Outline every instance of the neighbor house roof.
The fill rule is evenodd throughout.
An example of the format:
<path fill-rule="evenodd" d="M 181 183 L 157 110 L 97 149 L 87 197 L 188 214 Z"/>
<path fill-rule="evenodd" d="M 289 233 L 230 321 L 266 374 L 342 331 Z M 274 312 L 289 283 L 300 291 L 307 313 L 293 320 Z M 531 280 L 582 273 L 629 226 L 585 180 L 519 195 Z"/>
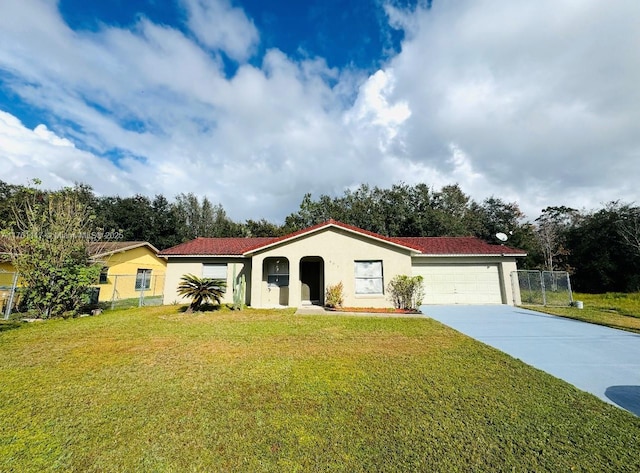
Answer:
<path fill-rule="evenodd" d="M 209 238 L 201 237 L 162 251 L 158 256 L 249 256 L 259 251 L 329 228 L 338 228 L 408 250 L 420 256 L 471 256 L 475 255 L 482 256 L 524 256 L 526 252 L 501 245 L 493 245 L 474 237 L 388 237 L 333 220 L 325 222 L 279 237 L 218 238 Z"/>
<path fill-rule="evenodd" d="M 93 258 L 97 258 L 107 256 L 137 248 L 146 246 L 147 247 L 156 254 L 158 254 L 159 250 L 149 243 L 144 241 L 100 241 L 98 242 L 93 242 L 89 244 L 89 251 Z"/>

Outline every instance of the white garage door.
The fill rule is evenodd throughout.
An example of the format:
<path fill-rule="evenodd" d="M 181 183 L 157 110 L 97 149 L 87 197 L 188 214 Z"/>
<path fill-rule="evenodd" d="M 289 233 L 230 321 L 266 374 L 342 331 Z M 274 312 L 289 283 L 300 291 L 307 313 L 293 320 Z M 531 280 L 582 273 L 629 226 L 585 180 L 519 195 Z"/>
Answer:
<path fill-rule="evenodd" d="M 487 264 L 481 265 L 413 265 L 413 275 L 421 275 L 424 279 L 425 296 L 423 303 L 428 304 L 501 304 L 502 302 L 498 265 Z"/>

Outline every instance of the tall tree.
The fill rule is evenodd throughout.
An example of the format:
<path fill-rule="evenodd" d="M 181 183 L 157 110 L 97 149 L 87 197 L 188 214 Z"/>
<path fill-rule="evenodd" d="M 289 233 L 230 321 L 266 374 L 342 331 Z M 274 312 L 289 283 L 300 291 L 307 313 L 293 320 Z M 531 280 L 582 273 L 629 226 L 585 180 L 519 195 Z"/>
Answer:
<path fill-rule="evenodd" d="M 568 260 L 574 271 L 572 278 L 576 290 L 583 292 L 595 293 L 610 292 L 626 292 L 640 290 L 640 256 L 630 251 L 628 246 L 619 233 L 619 224 L 621 217 L 619 203 L 614 202 L 597 211 L 583 215 L 579 222 L 567 231 L 567 246 L 571 250 Z"/>
<path fill-rule="evenodd" d="M 43 192 L 32 187 L 14 209 L 16 231 L 4 230 L 3 235 L 5 245 L 12 263 L 20 275 L 24 285 L 22 295 L 23 301 L 35 316 L 45 318 L 60 316 L 67 313 L 74 314 L 88 299 L 89 286 L 96 282 L 101 267 L 90 262 L 89 245 L 97 233 L 90 207 L 83 200 L 83 196 L 76 189 L 68 188 L 53 192 Z"/>
<path fill-rule="evenodd" d="M 569 207 L 561 206 L 559 207 L 548 207 L 544 209 L 539 217 L 535 220 L 536 226 L 536 234 L 539 247 L 544 259 L 543 269 L 550 271 L 558 269 L 563 270 L 568 270 L 567 256 L 571 253 L 567 245 L 567 232 L 577 221 L 579 214 L 577 210 Z"/>
<path fill-rule="evenodd" d="M 620 235 L 622 239 L 626 244 L 636 255 L 640 256 L 640 207 L 630 205 L 630 204 L 616 204 L 618 207 L 619 219 L 617 227 Z"/>

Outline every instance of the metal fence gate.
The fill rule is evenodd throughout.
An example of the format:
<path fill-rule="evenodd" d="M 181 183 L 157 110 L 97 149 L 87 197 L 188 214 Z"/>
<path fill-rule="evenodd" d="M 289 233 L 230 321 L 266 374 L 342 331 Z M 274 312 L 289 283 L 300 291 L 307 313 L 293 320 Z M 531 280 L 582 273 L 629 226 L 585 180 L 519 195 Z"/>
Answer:
<path fill-rule="evenodd" d="M 526 270 L 519 270 L 511 273 L 511 279 L 514 294 L 519 294 L 521 303 L 523 305 L 560 306 L 568 306 L 573 303 L 573 299 L 569 274 L 565 271 L 548 271 Z"/>

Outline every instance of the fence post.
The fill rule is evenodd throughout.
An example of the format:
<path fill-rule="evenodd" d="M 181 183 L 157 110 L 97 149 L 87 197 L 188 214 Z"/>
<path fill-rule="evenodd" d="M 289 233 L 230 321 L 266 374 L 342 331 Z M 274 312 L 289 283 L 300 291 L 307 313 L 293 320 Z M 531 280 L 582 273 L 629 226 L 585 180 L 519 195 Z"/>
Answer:
<path fill-rule="evenodd" d="M 117 287 L 118 275 L 115 275 L 114 278 L 113 289 L 111 303 L 111 309 L 113 310 L 115 307 L 115 300 L 117 291 Z"/>
<path fill-rule="evenodd" d="M 142 277 L 140 290 L 139 303 L 139 307 L 143 307 L 144 305 L 144 294 L 146 283 L 146 278 L 147 274 L 145 270 L 142 273 Z"/>
<path fill-rule="evenodd" d="M 547 305 L 546 300 L 546 288 L 544 280 L 544 272 L 541 271 L 539 274 L 540 275 L 540 279 L 542 292 L 543 306 L 545 306 Z"/>
<path fill-rule="evenodd" d="M 569 294 L 570 304 L 571 305 L 573 305 L 574 299 L 573 301 L 572 289 L 570 281 L 570 277 L 569 272 L 566 272 L 567 284 Z"/>

